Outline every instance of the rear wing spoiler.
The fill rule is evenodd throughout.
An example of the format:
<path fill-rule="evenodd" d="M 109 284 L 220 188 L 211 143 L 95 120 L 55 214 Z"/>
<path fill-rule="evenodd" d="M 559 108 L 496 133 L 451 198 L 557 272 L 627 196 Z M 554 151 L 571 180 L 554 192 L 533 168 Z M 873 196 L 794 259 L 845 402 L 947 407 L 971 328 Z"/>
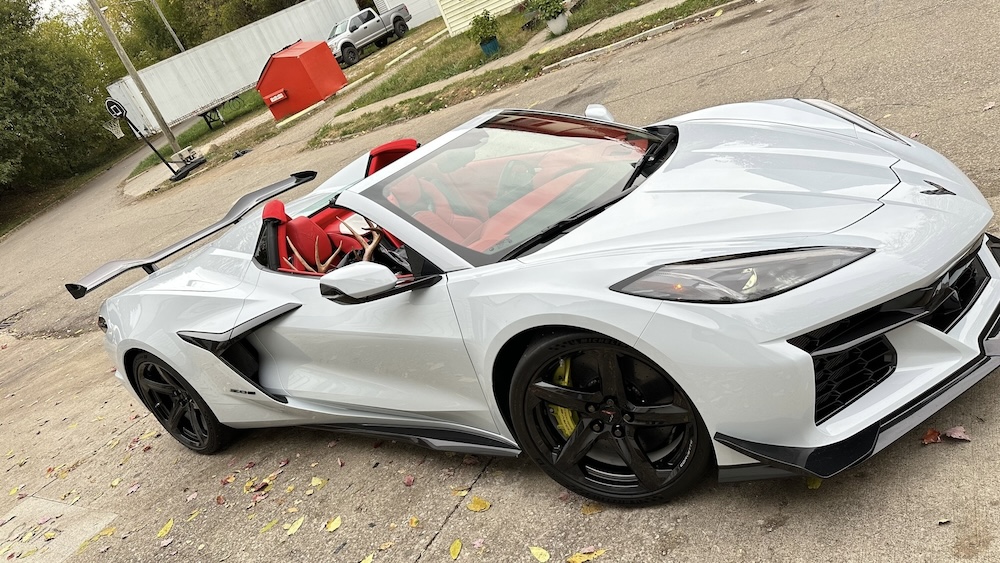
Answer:
<path fill-rule="evenodd" d="M 157 263 L 193 244 L 216 233 L 224 228 L 236 223 L 251 210 L 261 203 L 278 195 L 314 179 L 318 174 L 313 171 L 304 171 L 293 174 L 288 178 L 245 195 L 239 199 L 221 220 L 169 246 L 146 258 L 110 261 L 84 277 L 79 282 L 66 284 L 66 288 L 75 299 L 81 298 L 91 291 L 120 275 L 135 268 L 142 268 L 148 275 L 157 270 Z"/>

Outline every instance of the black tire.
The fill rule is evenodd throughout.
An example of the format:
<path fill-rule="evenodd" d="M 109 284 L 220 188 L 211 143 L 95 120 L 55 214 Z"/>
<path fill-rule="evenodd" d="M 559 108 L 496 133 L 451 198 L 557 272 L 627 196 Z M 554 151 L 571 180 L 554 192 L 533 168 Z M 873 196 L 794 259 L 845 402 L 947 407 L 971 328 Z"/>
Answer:
<path fill-rule="evenodd" d="M 639 352 L 613 339 L 588 333 L 562 333 L 539 338 L 529 346 L 515 370 L 511 386 L 510 411 L 515 436 L 523 451 L 558 483 L 577 493 L 600 502 L 635 505 L 660 503 L 686 491 L 704 477 L 713 458 L 711 439 L 693 404 L 668 374 Z"/>
<path fill-rule="evenodd" d="M 351 66 L 355 64 L 359 61 L 359 53 L 357 49 L 352 45 L 345 45 L 342 49 L 342 57 L 344 61 L 347 66 Z"/>
<path fill-rule="evenodd" d="M 388 37 L 382 37 L 384 38 L 377 39 L 374 43 L 376 47 L 380 49 L 385 47 L 387 46 L 389 41 Z"/>
<path fill-rule="evenodd" d="M 170 435 L 187 448 L 199 454 L 212 454 L 224 448 L 232 437 L 234 430 L 220 423 L 205 401 L 176 371 L 159 358 L 143 351 L 135 357 L 132 364 L 135 389 L 145 405 Z"/>
<path fill-rule="evenodd" d="M 400 39 L 408 32 L 408 27 L 404 21 L 400 19 L 395 22 L 393 27 L 395 36 Z"/>

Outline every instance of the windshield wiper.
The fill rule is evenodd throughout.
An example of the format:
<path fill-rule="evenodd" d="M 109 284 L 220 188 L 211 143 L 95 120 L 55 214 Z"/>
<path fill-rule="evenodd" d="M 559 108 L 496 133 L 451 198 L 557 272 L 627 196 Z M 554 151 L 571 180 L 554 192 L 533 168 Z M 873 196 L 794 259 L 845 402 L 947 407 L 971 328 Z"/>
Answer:
<path fill-rule="evenodd" d="M 636 162 L 634 169 L 624 186 L 622 191 L 628 191 L 643 172 L 650 168 L 663 157 L 673 143 L 676 138 L 676 130 L 668 129 L 666 135 L 661 135 L 662 139 L 659 143 L 653 144 L 649 146 L 641 159 Z"/>
<path fill-rule="evenodd" d="M 524 241 L 502 257 L 501 261 L 515 258 L 534 247 L 557 237 L 571 228 L 588 220 L 630 193 L 629 191 L 623 191 L 597 205 L 586 208 L 546 228 Z"/>

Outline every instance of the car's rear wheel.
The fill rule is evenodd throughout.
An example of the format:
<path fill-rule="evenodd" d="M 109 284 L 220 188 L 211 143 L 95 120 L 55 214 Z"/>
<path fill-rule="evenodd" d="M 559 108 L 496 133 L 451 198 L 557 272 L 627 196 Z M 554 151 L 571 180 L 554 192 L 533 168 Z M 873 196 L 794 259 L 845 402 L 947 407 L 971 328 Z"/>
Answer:
<path fill-rule="evenodd" d="M 705 426 L 689 398 L 669 375 L 642 354 L 616 340 L 591 334 L 554 334 L 536 340 L 528 348 L 516 368 L 511 387 L 510 408 L 515 435 L 523 451 L 556 481 L 571 490 L 598 501 L 626 504 L 647 504 L 661 502 L 685 491 L 702 478 L 711 460 L 712 445 Z"/>
<path fill-rule="evenodd" d="M 359 53 L 357 49 L 352 45 L 345 45 L 342 50 L 342 56 L 345 63 L 349 66 L 356 64 L 359 60 Z"/>
<path fill-rule="evenodd" d="M 377 39 L 374 43 L 377 47 L 381 49 L 387 46 L 389 40 L 388 37 L 382 37 L 384 38 Z"/>
<path fill-rule="evenodd" d="M 225 447 L 232 434 L 232 429 L 220 423 L 205 401 L 176 371 L 159 358 L 149 353 L 140 353 L 133 359 L 133 371 L 136 390 L 145 405 L 169 434 L 186 447 L 195 452 L 203 454 L 211 454 Z"/>
<path fill-rule="evenodd" d="M 408 26 L 406 24 L 403 20 L 397 20 L 394 25 L 394 33 L 398 38 L 402 38 L 406 34 L 408 30 Z"/>

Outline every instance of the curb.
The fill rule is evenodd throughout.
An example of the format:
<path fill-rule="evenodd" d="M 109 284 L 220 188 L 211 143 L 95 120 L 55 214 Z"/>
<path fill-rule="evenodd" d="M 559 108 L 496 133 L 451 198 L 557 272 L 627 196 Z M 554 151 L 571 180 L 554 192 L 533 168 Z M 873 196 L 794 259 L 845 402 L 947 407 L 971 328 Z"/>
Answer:
<path fill-rule="evenodd" d="M 567 58 L 542 68 L 542 72 L 547 72 L 551 70 L 568 66 L 592 57 L 613 52 L 635 43 L 666 32 L 671 30 L 678 26 L 692 22 L 697 19 L 712 15 L 719 10 L 734 10 L 748 5 L 762 2 L 762 0 L 735 0 L 668 23 L 651 29 L 620 41 L 579 54 Z"/>

